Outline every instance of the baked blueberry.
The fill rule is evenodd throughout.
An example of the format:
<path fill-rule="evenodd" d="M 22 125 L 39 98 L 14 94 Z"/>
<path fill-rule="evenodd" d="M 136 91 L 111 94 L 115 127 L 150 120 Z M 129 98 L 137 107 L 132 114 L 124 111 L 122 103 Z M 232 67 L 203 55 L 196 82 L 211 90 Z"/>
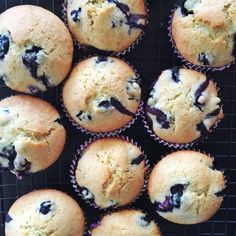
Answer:
<path fill-rule="evenodd" d="M 203 122 L 202 122 L 198 124 L 197 125 L 197 132 L 198 130 L 201 134 L 201 139 L 206 137 L 209 131 L 207 129 Z"/>
<path fill-rule="evenodd" d="M 209 85 L 209 79 L 207 78 L 198 88 L 195 93 L 195 100 L 194 105 L 198 107 L 199 109 L 199 110 L 203 111 L 202 108 L 204 106 L 204 102 L 203 105 L 199 100 L 199 99 L 204 91 L 206 90 Z"/>
<path fill-rule="evenodd" d="M 208 57 L 209 56 L 204 53 L 200 53 L 198 57 L 198 61 L 201 63 L 206 66 L 209 66 L 210 64 Z"/>
<path fill-rule="evenodd" d="M 35 94 L 39 92 L 40 90 L 40 89 L 32 85 L 29 85 L 28 88 L 29 93 L 31 94 Z"/>
<path fill-rule="evenodd" d="M 223 106 L 219 105 L 220 107 L 215 110 L 214 111 L 209 113 L 206 115 L 206 119 L 210 119 L 210 118 L 218 116 L 222 108 L 222 107 Z"/>
<path fill-rule="evenodd" d="M 40 207 L 39 212 L 44 215 L 46 215 L 52 210 L 52 206 L 55 204 L 53 202 L 49 200 L 49 201 L 44 202 L 40 204 Z"/>
<path fill-rule="evenodd" d="M 102 62 L 107 62 L 108 61 L 108 57 L 104 56 L 98 56 L 96 62 L 98 64 Z"/>
<path fill-rule="evenodd" d="M 172 79 L 177 83 L 180 81 L 179 76 L 179 69 L 177 68 L 173 68 L 172 70 L 171 68 L 172 75 Z"/>
<path fill-rule="evenodd" d="M 233 47 L 232 55 L 235 57 L 236 57 L 236 32 L 233 37 L 234 46 Z"/>
<path fill-rule="evenodd" d="M 166 114 L 159 109 L 150 107 L 148 106 L 146 106 L 146 112 L 151 114 L 155 116 L 156 116 L 156 121 L 160 124 L 163 129 L 169 129 L 170 127 L 170 121 L 168 119 Z"/>
<path fill-rule="evenodd" d="M 191 10 L 189 11 L 185 6 L 186 0 L 182 0 L 181 5 L 180 3 L 181 12 L 184 17 L 190 15 L 188 14 L 193 14 L 195 13 Z"/>
<path fill-rule="evenodd" d="M 83 194 L 84 199 L 94 199 L 94 196 L 92 192 L 86 188 L 84 187 L 82 187 L 81 190 L 82 196 Z"/>
<path fill-rule="evenodd" d="M 5 222 L 8 223 L 12 221 L 13 220 L 11 216 L 7 213 L 5 217 Z"/>
<path fill-rule="evenodd" d="M 10 40 L 9 35 L 1 34 L 0 35 L 0 60 L 3 60 L 4 59 L 6 54 L 8 53 L 10 45 Z"/>
<path fill-rule="evenodd" d="M 131 165 L 139 165 L 143 160 L 144 162 L 145 156 L 142 154 L 140 155 L 136 158 L 131 161 Z"/>
<path fill-rule="evenodd" d="M 140 221 L 139 224 L 143 227 L 147 227 L 145 226 L 151 225 L 149 224 L 153 221 L 152 220 L 149 215 L 146 214 L 140 217 Z"/>
<path fill-rule="evenodd" d="M 75 10 L 71 11 L 71 15 L 74 22 L 76 22 L 80 21 L 80 16 L 82 9 L 83 8 L 79 7 L 78 10 Z"/>
<path fill-rule="evenodd" d="M 134 114 L 135 113 L 131 112 L 124 107 L 121 103 L 122 102 L 120 102 L 115 98 L 111 97 L 110 101 L 111 105 L 115 107 L 120 113 L 130 116 L 134 116 Z"/>
<path fill-rule="evenodd" d="M 180 208 L 181 202 L 181 197 L 182 197 L 185 186 L 181 184 L 177 184 L 177 185 L 172 186 L 170 190 L 171 194 L 171 200 L 173 207 L 178 208 Z"/>

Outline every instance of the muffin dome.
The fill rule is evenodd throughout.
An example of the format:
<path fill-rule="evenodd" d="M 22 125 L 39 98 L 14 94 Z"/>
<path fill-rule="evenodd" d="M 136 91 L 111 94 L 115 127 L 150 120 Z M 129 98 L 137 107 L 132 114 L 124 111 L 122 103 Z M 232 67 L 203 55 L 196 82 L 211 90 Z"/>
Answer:
<path fill-rule="evenodd" d="M 180 224 L 197 224 L 206 221 L 214 215 L 220 207 L 223 200 L 223 191 L 225 187 L 225 182 L 223 172 L 216 170 L 213 164 L 214 159 L 205 154 L 193 151 L 186 151 L 182 150 L 168 155 L 161 160 L 154 168 L 150 176 L 148 186 L 148 190 L 151 201 L 154 205 L 157 212 L 164 218 L 172 222 Z"/>
<path fill-rule="evenodd" d="M 104 216 L 101 221 L 96 227 L 91 230 L 91 236 L 125 236 L 129 235 L 134 236 L 161 236 L 160 230 L 153 220 L 146 214 L 142 212 L 137 210 L 127 209 L 128 210 L 124 210 L 112 213 Z"/>
<path fill-rule="evenodd" d="M 64 128 L 60 123 L 60 117 L 57 111 L 48 103 L 40 99 L 25 95 L 17 95 L 4 99 L 0 101 L 0 167 L 5 170 L 8 170 L 20 178 L 26 173 L 35 173 L 48 167 L 56 161 L 62 152 L 65 143 L 66 133 Z"/>
<path fill-rule="evenodd" d="M 222 67 L 234 61 L 236 56 L 235 40 L 236 38 L 236 7 L 235 0 L 184 0 L 182 3 L 173 14 L 172 23 L 172 32 L 173 40 L 180 54 L 188 61 L 196 65 L 206 67 Z"/>
<path fill-rule="evenodd" d="M 85 221 L 83 213 L 80 208 L 78 204 L 70 197 L 64 193 L 56 190 L 48 189 L 46 190 L 38 190 L 27 194 L 19 198 L 11 207 L 6 217 L 5 228 L 5 232 L 6 236 L 33 235 L 42 235 L 47 236 L 51 235 L 62 236 L 82 236 L 84 232 Z"/>
<path fill-rule="evenodd" d="M 71 0 L 67 4 L 67 17 L 70 30 L 81 45 L 94 47 L 101 50 L 119 52 L 123 51 L 129 47 L 140 35 L 146 24 L 146 13 L 144 0 L 99 0 L 93 1 Z"/>
<path fill-rule="evenodd" d="M 67 75 L 71 67 L 73 52 L 73 42 L 69 32 L 61 20 L 51 12 L 40 7 L 28 5 L 21 5 L 9 9 L 0 14 L 0 78 L 2 78 L 7 86 L 14 90 L 21 92 L 33 94 L 40 91 L 44 91 L 59 84 Z"/>
<path fill-rule="evenodd" d="M 128 124 L 133 118 L 139 106 L 141 97 L 141 90 L 138 83 L 138 79 L 130 66 L 121 60 L 113 57 L 92 57 L 81 62 L 75 67 L 70 76 L 63 89 L 63 99 L 65 107 L 74 121 L 82 127 L 92 132 L 98 133 L 101 132 L 110 132 L 121 128 Z"/>
<path fill-rule="evenodd" d="M 125 140 L 117 138 L 103 138 L 92 143 L 83 151 L 77 165 L 75 174 L 77 183 L 80 187 L 80 190 L 84 199 L 91 200 L 95 202 L 97 206 L 101 208 L 116 207 L 125 205 L 131 202 L 137 198 L 144 186 L 144 179 L 146 167 L 145 166 L 144 157 L 140 149 L 133 144 Z"/>
<path fill-rule="evenodd" d="M 148 100 L 146 111 L 151 127 L 156 135 L 163 140 L 169 143 L 180 144 L 187 144 L 198 141 L 200 139 L 206 137 L 208 133 L 212 131 L 213 127 L 224 117 L 222 107 L 221 100 L 218 96 L 218 90 L 212 80 L 210 80 L 203 74 L 199 72 L 187 69 L 178 69 L 174 68 L 162 72 L 155 84 Z"/>

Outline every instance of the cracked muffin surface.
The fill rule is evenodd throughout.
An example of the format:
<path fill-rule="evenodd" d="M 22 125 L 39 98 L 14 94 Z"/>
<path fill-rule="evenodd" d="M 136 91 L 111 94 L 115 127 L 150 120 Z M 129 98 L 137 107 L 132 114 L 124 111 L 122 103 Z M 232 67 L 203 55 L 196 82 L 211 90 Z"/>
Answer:
<path fill-rule="evenodd" d="M 218 95 L 218 90 L 214 82 L 201 73 L 193 70 L 173 68 L 163 71 L 157 80 L 149 97 L 146 108 L 146 113 L 151 127 L 157 136 L 163 140 L 170 143 L 185 144 L 200 140 L 201 139 L 206 137 L 213 129 L 216 124 L 224 117 L 221 100 Z"/>
<path fill-rule="evenodd" d="M 154 205 L 156 211 L 164 218 L 172 222 L 180 224 L 197 224 L 206 221 L 214 215 L 220 207 L 223 200 L 223 192 L 226 186 L 223 172 L 216 169 L 213 162 L 213 158 L 205 154 L 199 152 L 187 150 L 182 150 L 168 155 L 161 160 L 154 168 L 150 176 L 148 187 L 149 196 L 151 201 Z"/>
<path fill-rule="evenodd" d="M 56 161 L 64 148 L 66 132 L 64 128 L 60 123 L 60 117 L 57 111 L 48 103 L 40 99 L 26 95 L 17 95 L 4 99 L 0 101 L 0 165 L 1 169 L 8 170 L 20 178 L 26 173 L 35 173 L 48 167 Z"/>
<path fill-rule="evenodd" d="M 139 107 L 141 96 L 141 90 L 137 76 L 131 67 L 122 60 L 112 57 L 92 57 L 82 61 L 75 67 L 65 84 L 63 90 L 63 100 L 65 107 L 72 118 L 77 123 L 82 127 L 92 132 L 98 133 L 101 132 L 110 132 L 122 128 L 132 120 Z"/>
<path fill-rule="evenodd" d="M 206 67 L 222 67 L 234 61 L 236 56 L 236 49 L 235 45 L 236 37 L 236 4 L 235 0 L 184 0 L 182 3 L 173 14 L 172 23 L 171 25 L 172 29 L 173 40 L 180 54 L 188 61 L 196 65 Z"/>
<path fill-rule="evenodd" d="M 0 14 L 0 76 L 8 87 L 14 90 L 25 93 L 34 94 L 40 91 L 42 92 L 58 85 L 67 75 L 71 67 L 73 52 L 73 42 L 70 33 L 62 21 L 55 15 L 49 11 L 40 7 L 29 5 L 21 5 L 9 9 Z"/>
<path fill-rule="evenodd" d="M 123 210 L 121 211 L 115 212 L 105 215 L 97 225 L 91 231 L 91 236 L 125 236 L 129 235 L 134 236 L 161 236 L 161 233 L 158 227 L 152 219 L 146 214 L 138 210 L 128 209 L 127 210 Z"/>
<path fill-rule="evenodd" d="M 74 200 L 66 194 L 57 190 L 48 189 L 44 190 L 39 190 L 31 192 L 19 198 L 11 207 L 6 217 L 5 224 L 5 232 L 6 236 L 21 236 L 25 235 L 36 236 L 82 236 L 84 231 L 85 219 L 82 211 L 76 201 Z"/>
<path fill-rule="evenodd" d="M 131 202 L 137 198 L 144 186 L 144 179 L 146 168 L 143 154 L 139 148 L 125 140 L 117 138 L 102 138 L 104 139 L 97 140 L 90 144 L 82 153 L 77 165 L 76 172 L 76 179 L 84 199 L 91 200 L 95 202 L 100 208 L 116 207 L 125 205 Z"/>
<path fill-rule="evenodd" d="M 146 24 L 146 12 L 144 0 L 86 0 L 88 1 L 80 0 L 67 0 L 67 17 L 70 30 L 81 45 L 94 47 L 101 50 L 119 52 L 123 51 L 129 47 L 141 34 Z"/>

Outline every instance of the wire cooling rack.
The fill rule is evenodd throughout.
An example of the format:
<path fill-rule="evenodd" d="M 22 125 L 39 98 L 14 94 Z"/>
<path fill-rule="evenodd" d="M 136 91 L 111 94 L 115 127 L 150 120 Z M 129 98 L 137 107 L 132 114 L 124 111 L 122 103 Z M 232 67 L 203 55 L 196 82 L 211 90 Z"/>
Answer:
<path fill-rule="evenodd" d="M 216 157 L 219 166 L 225 170 L 229 186 L 226 192 L 226 196 L 221 208 L 218 212 L 212 219 L 205 223 L 194 226 L 188 226 L 172 224 L 157 216 L 154 211 L 146 195 L 139 199 L 135 206 L 148 212 L 151 216 L 155 218 L 159 224 L 164 236 L 236 236 L 236 80 L 235 65 L 222 72 L 215 72 L 211 74 L 220 87 L 224 105 L 225 116 L 225 120 L 220 126 L 215 133 L 211 135 L 207 141 L 195 148 L 209 152 Z M 79 132 L 64 118 L 64 124 L 67 130 L 67 143 L 60 160 L 47 170 L 33 175 L 27 176 L 21 181 L 16 180 L 14 176 L 7 173 L 0 172 L 0 235 L 4 236 L 4 222 L 5 214 L 13 202 L 20 196 L 34 189 L 49 188 L 55 188 L 66 192 L 76 199 L 85 211 L 88 221 L 88 225 L 95 221 L 99 218 L 99 212 L 91 208 L 78 199 L 74 193 L 69 178 L 69 167 L 77 148 L 90 137 Z M 138 71 L 142 78 L 142 86 L 144 93 L 159 73 L 164 69 L 170 68 L 174 66 L 181 66 L 181 63 L 174 54 L 168 36 L 168 23 L 170 12 L 174 8 L 176 1 L 170 0 L 147 0 L 150 9 L 149 16 L 149 23 L 142 41 L 129 53 L 125 57 Z M 152 164 L 156 163 L 162 155 L 170 151 L 152 140 L 146 133 L 140 120 L 136 124 L 136 125 L 123 134 L 128 135 L 140 144 L 146 152 Z M 60 17 L 62 17 L 61 11 L 62 0 L 0 0 L 0 13 L 13 6 L 23 4 L 30 4 L 39 5 L 52 11 Z M 62 113 L 60 98 L 61 87 L 51 90 L 38 96 L 48 101 L 58 109 Z M 15 94 L 1 82 L 0 85 L 0 99 Z M 74 63 L 86 54 L 76 47 Z"/>

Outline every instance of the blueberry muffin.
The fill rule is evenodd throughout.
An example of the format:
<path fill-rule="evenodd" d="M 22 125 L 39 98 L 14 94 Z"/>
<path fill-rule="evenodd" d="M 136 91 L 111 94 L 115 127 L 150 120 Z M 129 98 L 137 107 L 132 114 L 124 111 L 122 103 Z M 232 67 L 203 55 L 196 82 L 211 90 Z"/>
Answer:
<path fill-rule="evenodd" d="M 92 132 L 98 133 L 101 132 L 110 132 L 122 128 L 132 120 L 139 106 L 141 97 L 141 90 L 138 83 L 138 79 L 130 66 L 121 60 L 113 57 L 92 57 L 81 62 L 75 67 L 64 87 L 63 92 L 63 99 L 65 107 L 74 121 L 82 127 Z"/>
<path fill-rule="evenodd" d="M 126 49 L 139 38 L 146 24 L 146 12 L 144 0 L 98 0 L 94 1 L 72 0 L 68 0 L 67 9 L 67 17 L 70 29 L 76 39 L 81 45 L 94 47 L 101 50 L 119 52 L 123 51 Z"/>
<path fill-rule="evenodd" d="M 204 67 L 214 67 L 212 68 L 222 67 L 234 61 L 236 56 L 236 49 L 235 45 L 236 37 L 236 7 L 235 0 L 184 0 L 180 6 L 176 10 L 173 15 L 172 24 L 172 32 L 173 40 L 180 54 L 188 61 L 193 64 Z"/>
<path fill-rule="evenodd" d="M 224 116 L 222 107 L 221 100 L 218 96 L 218 90 L 214 83 L 203 74 L 199 72 L 187 69 L 178 69 L 174 68 L 163 71 L 154 86 L 147 103 L 146 110 L 147 116 L 154 132 L 157 136 L 168 143 L 185 144 L 198 141 L 206 136 Z"/>
<path fill-rule="evenodd" d="M 28 5 L 23 5 L 11 8 L 7 10 L 0 15 L 0 76 L 8 87 L 19 92 L 34 94 L 40 91 L 44 91 L 59 84 L 67 75 L 71 66 L 73 54 L 73 42 L 69 32 L 61 20 L 54 14 L 40 7 Z"/>
<path fill-rule="evenodd" d="M 144 180 L 146 168 L 145 165 L 144 156 L 138 147 L 125 140 L 118 138 L 104 138 L 95 141 L 86 148 L 82 153 L 78 162 L 75 173 L 77 182 L 80 188 L 80 192 L 84 199 L 95 202 L 98 207 L 103 208 L 116 207 L 125 205 L 136 199 L 144 187 Z"/>
<path fill-rule="evenodd" d="M 214 159 L 207 155 L 202 153 L 188 150 L 183 150 L 168 155 L 161 160 L 154 168 L 150 176 L 148 186 L 148 190 L 151 201 L 154 205 L 157 212 L 164 218 L 172 222 L 180 224 L 197 224 L 206 221 L 214 215 L 220 207 L 223 200 L 223 191 L 225 187 L 224 173 L 214 168 Z"/>
<path fill-rule="evenodd" d="M 58 236 L 82 236 L 84 231 L 85 219 L 82 211 L 77 203 L 70 197 L 64 193 L 56 190 L 48 189 L 46 190 L 40 190 L 34 191 L 23 196 L 16 200 L 16 201 L 11 207 L 6 217 L 5 228 L 5 232 L 6 236 L 21 236 L 25 235 L 36 236 L 40 235 L 43 236 L 49 236 L 53 235 Z"/>
<path fill-rule="evenodd" d="M 66 135 L 64 127 L 60 123 L 60 117 L 57 111 L 49 104 L 43 100 L 26 95 L 16 95 L 18 96 L 13 96 L 0 101 L 0 168 L 4 170 L 8 170 L 19 178 L 26 173 L 35 173 L 48 167 L 57 160 L 63 149 Z"/>
<path fill-rule="evenodd" d="M 91 231 L 91 236 L 125 236 L 129 235 L 134 236 L 161 236 L 160 230 L 153 220 L 146 214 L 138 210 L 128 209 L 129 210 L 124 210 L 108 214 L 103 217 L 101 221 L 96 225 L 94 225 L 94 227 Z"/>

